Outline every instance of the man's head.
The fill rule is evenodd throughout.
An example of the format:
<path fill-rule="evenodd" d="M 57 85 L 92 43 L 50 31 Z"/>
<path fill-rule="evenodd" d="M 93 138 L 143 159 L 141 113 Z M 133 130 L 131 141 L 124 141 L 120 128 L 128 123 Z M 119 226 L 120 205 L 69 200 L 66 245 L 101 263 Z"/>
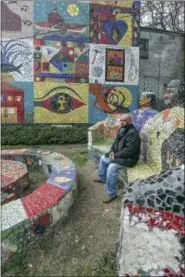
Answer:
<path fill-rule="evenodd" d="M 176 80 L 172 80 L 166 85 L 164 93 L 164 102 L 166 106 L 170 108 L 171 107 L 179 106 L 184 105 L 185 95 L 184 82 L 177 79 Z"/>
<path fill-rule="evenodd" d="M 124 115 L 120 115 L 119 117 L 122 129 L 123 128 L 124 128 L 128 126 L 132 121 L 132 116 L 129 114 L 122 114 Z"/>
<path fill-rule="evenodd" d="M 156 98 L 156 97 L 155 93 L 150 91 L 148 92 L 146 92 L 146 91 L 142 93 L 140 98 L 139 101 L 140 107 L 151 107 L 155 104 Z"/>

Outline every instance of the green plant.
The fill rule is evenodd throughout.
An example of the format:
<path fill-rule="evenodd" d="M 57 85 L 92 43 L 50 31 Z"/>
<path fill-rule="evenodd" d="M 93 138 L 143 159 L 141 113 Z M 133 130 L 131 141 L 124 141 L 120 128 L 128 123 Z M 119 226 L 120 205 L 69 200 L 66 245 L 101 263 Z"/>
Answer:
<path fill-rule="evenodd" d="M 53 126 L 36 126 L 2 126 L 1 137 L 1 141 L 2 145 L 37 145 L 64 144 L 87 143 L 88 138 L 87 133 L 87 127 L 76 127 L 72 126 L 70 127 L 66 126 L 62 128 L 57 127 Z"/>

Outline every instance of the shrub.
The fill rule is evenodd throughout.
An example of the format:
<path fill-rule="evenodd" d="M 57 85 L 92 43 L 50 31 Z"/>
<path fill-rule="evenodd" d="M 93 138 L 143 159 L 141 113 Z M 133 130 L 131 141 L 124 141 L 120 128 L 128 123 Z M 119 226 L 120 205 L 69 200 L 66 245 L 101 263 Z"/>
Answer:
<path fill-rule="evenodd" d="M 77 127 L 73 126 L 65 126 L 61 128 L 53 126 L 36 126 L 2 126 L 1 131 L 1 141 L 2 145 L 27 145 L 60 144 L 68 144 L 83 143 L 87 143 L 88 139 L 88 127 L 84 126 Z"/>

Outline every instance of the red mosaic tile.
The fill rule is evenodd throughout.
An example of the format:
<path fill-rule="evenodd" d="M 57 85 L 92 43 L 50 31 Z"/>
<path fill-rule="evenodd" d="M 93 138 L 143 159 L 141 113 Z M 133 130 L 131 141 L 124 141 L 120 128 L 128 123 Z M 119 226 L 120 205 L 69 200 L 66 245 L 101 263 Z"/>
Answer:
<path fill-rule="evenodd" d="M 30 217 L 38 215 L 42 212 L 46 210 L 62 199 L 67 192 L 63 189 L 56 186 L 51 185 L 47 183 L 44 183 L 32 193 L 28 195 L 21 199 L 24 208 L 28 216 Z"/>

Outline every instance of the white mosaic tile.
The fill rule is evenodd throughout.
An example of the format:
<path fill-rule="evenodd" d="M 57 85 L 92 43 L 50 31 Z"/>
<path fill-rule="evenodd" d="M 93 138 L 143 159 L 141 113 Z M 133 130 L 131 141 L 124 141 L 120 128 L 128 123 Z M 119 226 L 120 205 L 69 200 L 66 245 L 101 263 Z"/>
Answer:
<path fill-rule="evenodd" d="M 2 206 L 2 222 L 1 220 L 2 225 L 1 230 L 3 231 L 7 230 L 13 226 L 17 225 L 26 220 L 28 217 L 24 209 L 20 199 L 18 199 Z"/>

